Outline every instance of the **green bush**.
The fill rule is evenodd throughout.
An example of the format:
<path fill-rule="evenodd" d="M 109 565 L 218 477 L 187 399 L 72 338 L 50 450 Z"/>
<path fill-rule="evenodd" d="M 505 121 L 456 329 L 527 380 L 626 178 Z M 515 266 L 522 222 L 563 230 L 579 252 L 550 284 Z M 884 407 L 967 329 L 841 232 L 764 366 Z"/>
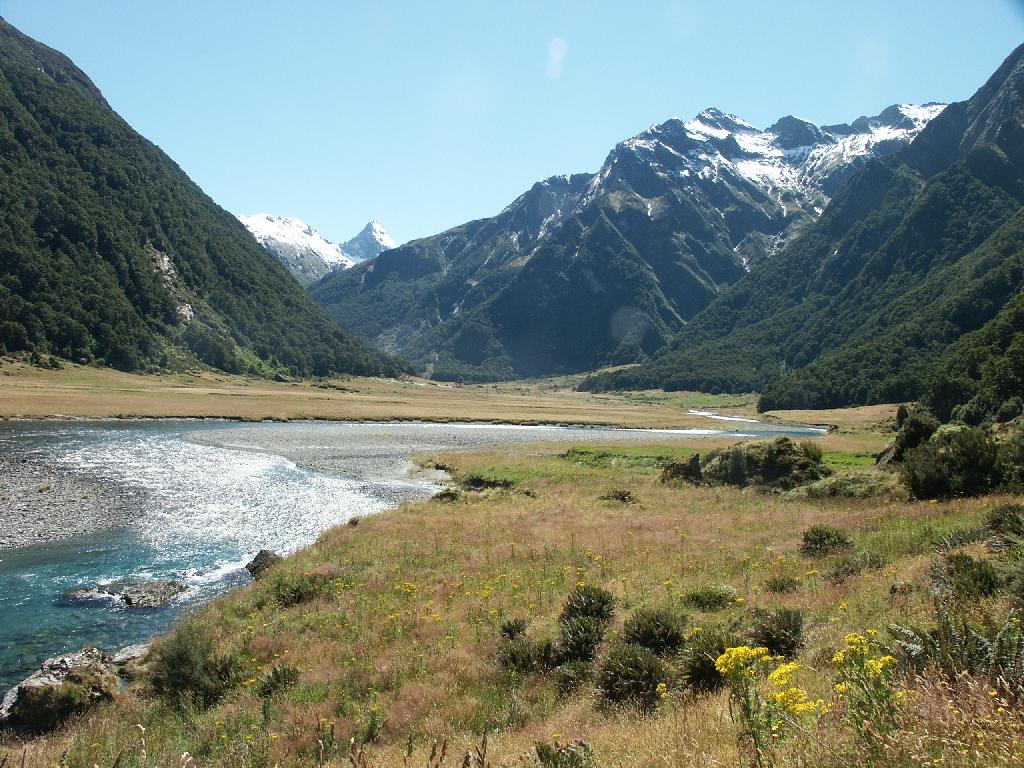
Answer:
<path fill-rule="evenodd" d="M 262 674 L 258 681 L 257 691 L 261 697 L 269 697 L 294 685 L 298 679 L 298 669 L 289 665 L 277 664 Z"/>
<path fill-rule="evenodd" d="M 536 763 L 544 768 L 596 768 L 597 764 L 593 751 L 587 743 L 581 739 L 577 739 L 572 742 L 564 744 L 557 741 L 551 743 L 543 742 L 536 742 L 535 747 Z"/>
<path fill-rule="evenodd" d="M 155 693 L 169 701 L 172 705 L 183 709 L 192 706 L 207 708 L 213 704 L 238 682 L 241 672 L 241 665 L 235 657 L 218 652 L 211 633 L 205 625 L 192 621 L 179 626 L 175 631 L 157 644 L 153 652 L 148 671 L 149 683 Z"/>
<path fill-rule="evenodd" d="M 661 660 L 652 651 L 637 645 L 626 643 L 619 643 L 613 646 L 601 666 L 598 677 L 598 690 L 604 699 L 615 704 L 628 704 L 636 706 L 643 711 L 652 711 L 659 701 L 657 688 L 660 683 L 666 682 L 666 670 Z"/>
<path fill-rule="evenodd" d="M 935 434 L 932 439 L 909 452 L 905 457 L 901 471 L 904 480 L 912 496 L 918 499 L 945 499 L 954 497 L 977 496 L 988 492 L 999 484 L 999 460 L 998 447 L 986 431 L 971 427 L 962 427 L 957 429 Z"/>
<path fill-rule="evenodd" d="M 770 442 L 761 442 L 735 446 L 709 453 L 701 467 L 703 482 L 712 485 L 758 486 L 786 490 L 819 480 L 832 473 L 820 460 L 821 452 L 818 446 L 810 443 L 809 453 L 785 436 Z"/>
<path fill-rule="evenodd" d="M 526 619 L 518 618 L 511 618 L 502 623 L 499 630 L 502 637 L 508 640 L 514 640 L 526 634 L 527 624 Z"/>
<path fill-rule="evenodd" d="M 636 496 L 632 491 L 626 489 L 616 488 L 611 490 L 600 496 L 600 500 L 628 504 L 636 503 L 638 500 Z"/>
<path fill-rule="evenodd" d="M 807 440 L 799 443 L 799 449 L 807 459 L 817 464 L 822 462 L 823 458 L 823 450 L 820 444 Z"/>
<path fill-rule="evenodd" d="M 555 668 L 553 678 L 561 695 L 569 695 L 577 690 L 590 679 L 591 671 L 591 665 L 582 661 L 571 661 L 562 664 Z"/>
<path fill-rule="evenodd" d="M 804 555 L 817 557 L 826 555 L 852 547 L 852 541 L 846 533 L 834 527 L 826 525 L 812 525 L 803 531 L 800 550 Z"/>
<path fill-rule="evenodd" d="M 1016 504 L 1010 503 L 996 506 L 989 510 L 986 516 L 985 527 L 994 534 L 1019 538 L 1024 538 L 1024 504 Z"/>
<path fill-rule="evenodd" d="M 763 584 L 763 588 L 767 592 L 775 594 L 786 594 L 796 591 L 800 585 L 800 580 L 793 576 L 786 574 L 773 574 L 766 579 Z"/>
<path fill-rule="evenodd" d="M 928 441 L 941 424 L 931 413 L 916 411 L 905 418 L 895 438 L 892 460 L 898 462 L 902 461 L 907 453 L 922 444 Z"/>
<path fill-rule="evenodd" d="M 990 686 L 1019 701 L 1024 695 L 1024 632 L 1019 614 L 1012 611 L 1005 617 L 976 620 L 968 612 L 936 603 L 936 625 L 929 629 L 895 624 L 888 628 L 894 639 L 893 647 L 918 673 L 930 668 L 939 671 L 952 682 L 957 683 L 966 675 L 986 678 Z"/>
<path fill-rule="evenodd" d="M 270 588 L 273 601 L 282 608 L 289 607 L 311 601 L 323 593 L 330 581 L 329 575 L 317 572 L 309 573 L 293 573 L 285 571 L 276 571 L 270 581 Z"/>
<path fill-rule="evenodd" d="M 757 610 L 753 613 L 754 623 L 751 632 L 751 639 L 754 647 L 767 647 L 773 655 L 793 658 L 804 644 L 803 634 L 805 623 L 803 613 L 798 610 L 784 608 L 772 611 Z"/>
<path fill-rule="evenodd" d="M 84 711 L 96 703 L 113 699 L 118 689 L 118 680 L 116 676 L 107 673 L 100 667 L 96 665 L 71 669 L 61 685 L 26 686 L 20 689 L 4 725 L 29 733 L 38 734 L 51 731 L 72 716 Z"/>
<path fill-rule="evenodd" d="M 554 643 L 549 639 L 534 641 L 523 636 L 504 642 L 499 649 L 499 663 L 507 669 L 513 670 L 521 674 L 528 674 L 548 671 L 556 666 L 556 655 Z"/>
<path fill-rule="evenodd" d="M 931 569 L 931 578 L 937 590 L 950 594 L 960 600 L 974 600 L 994 595 L 1002 586 L 1002 580 L 994 566 L 988 560 L 978 559 L 964 553 L 951 553 L 932 563 Z"/>
<path fill-rule="evenodd" d="M 736 589 L 727 585 L 711 584 L 701 586 L 687 591 L 683 597 L 684 603 L 696 609 L 707 612 L 720 610 L 736 602 L 740 596 Z"/>
<path fill-rule="evenodd" d="M 581 617 L 568 619 L 560 622 L 559 635 L 555 651 L 557 663 L 576 662 L 588 662 L 593 661 L 603 640 L 607 624 L 599 620 L 591 617 Z"/>
<path fill-rule="evenodd" d="M 823 575 L 825 579 L 837 584 L 844 582 L 848 578 L 859 575 L 865 571 L 878 570 L 884 567 L 889 563 L 884 555 L 866 550 L 857 550 L 846 555 Z"/>
<path fill-rule="evenodd" d="M 686 686 L 697 692 L 712 692 L 721 688 L 725 681 L 715 665 L 716 660 L 729 647 L 741 644 L 717 629 L 694 629 L 691 633 L 680 658 L 678 667 L 680 678 Z"/>
<path fill-rule="evenodd" d="M 615 605 L 615 599 L 608 591 L 596 586 L 584 585 L 575 588 L 569 595 L 558 620 L 563 623 L 575 619 L 594 619 L 603 624 L 607 625 L 613 616 Z"/>
<path fill-rule="evenodd" d="M 477 473 L 472 473 L 465 476 L 462 480 L 462 484 L 466 489 L 476 491 L 491 489 L 509 489 L 515 486 L 515 481 L 505 478 L 496 478 L 490 477 Z"/>
<path fill-rule="evenodd" d="M 660 657 L 677 652 L 684 645 L 684 617 L 668 608 L 642 608 L 637 610 L 626 620 L 622 632 L 622 640 L 646 648 Z"/>
<path fill-rule="evenodd" d="M 1018 425 L 1013 431 L 999 446 L 999 467 L 1002 480 L 1010 489 L 1017 491 L 1024 491 L 1024 425 Z"/>

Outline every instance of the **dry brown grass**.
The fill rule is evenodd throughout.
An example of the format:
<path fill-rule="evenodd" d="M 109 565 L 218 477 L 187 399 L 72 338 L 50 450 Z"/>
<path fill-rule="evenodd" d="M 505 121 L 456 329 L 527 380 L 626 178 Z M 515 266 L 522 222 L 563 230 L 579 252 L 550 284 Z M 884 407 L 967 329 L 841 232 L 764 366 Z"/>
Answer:
<path fill-rule="evenodd" d="M 463 386 L 418 379 L 389 380 L 366 378 L 345 378 L 311 382 L 278 382 L 210 372 L 187 374 L 134 374 L 69 364 L 57 372 L 8 358 L 0 361 L 0 417 L 48 418 L 56 416 L 98 418 L 121 417 L 201 417 L 252 420 L 273 419 L 488 421 L 520 423 L 581 423 L 641 427 L 684 427 L 708 424 L 707 420 L 687 414 L 690 401 L 680 396 L 597 395 L 572 391 L 572 380 Z M 691 402 L 705 404 L 708 396 L 697 396 Z"/>

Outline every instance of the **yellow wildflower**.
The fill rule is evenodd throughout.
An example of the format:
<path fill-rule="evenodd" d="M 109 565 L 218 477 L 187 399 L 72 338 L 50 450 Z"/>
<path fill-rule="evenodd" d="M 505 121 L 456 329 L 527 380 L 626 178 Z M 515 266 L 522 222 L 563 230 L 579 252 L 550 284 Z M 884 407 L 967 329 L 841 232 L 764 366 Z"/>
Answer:
<path fill-rule="evenodd" d="M 716 670 L 724 675 L 728 675 L 735 671 L 745 669 L 770 655 L 769 649 L 763 647 L 753 648 L 746 646 L 739 646 L 726 649 L 724 653 L 719 656 L 715 663 Z"/>
<path fill-rule="evenodd" d="M 767 678 L 769 682 L 775 686 L 781 688 L 790 685 L 792 674 L 801 666 L 794 662 L 782 664 L 770 673 Z"/>

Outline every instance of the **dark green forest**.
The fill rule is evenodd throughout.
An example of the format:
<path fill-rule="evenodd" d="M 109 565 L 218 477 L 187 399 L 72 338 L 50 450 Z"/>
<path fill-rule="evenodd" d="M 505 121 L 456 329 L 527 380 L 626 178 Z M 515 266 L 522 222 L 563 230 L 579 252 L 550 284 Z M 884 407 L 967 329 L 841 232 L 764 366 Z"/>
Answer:
<path fill-rule="evenodd" d="M 587 378 L 583 389 L 652 388 L 719 392 L 760 391 L 760 409 L 821 408 L 922 399 L 944 418 L 959 418 L 976 423 L 994 414 L 1010 415 L 1020 403 L 1024 256 L 1024 49 L 1018 49 L 972 100 L 949 106 L 911 145 L 896 155 L 871 161 L 835 196 L 820 218 L 773 258 L 759 265 L 710 304 L 649 364 Z"/>
<path fill-rule="evenodd" d="M 338 373 L 397 375 L 404 365 L 346 334 L 317 306 L 283 268 L 259 246 L 236 219 L 213 202 L 160 149 L 136 133 L 109 106 L 93 83 L 67 57 L 30 39 L 0 19 L 0 352 L 24 350 L 128 370 L 143 370 L 199 361 L 228 372 L 287 372 L 302 376 Z"/>

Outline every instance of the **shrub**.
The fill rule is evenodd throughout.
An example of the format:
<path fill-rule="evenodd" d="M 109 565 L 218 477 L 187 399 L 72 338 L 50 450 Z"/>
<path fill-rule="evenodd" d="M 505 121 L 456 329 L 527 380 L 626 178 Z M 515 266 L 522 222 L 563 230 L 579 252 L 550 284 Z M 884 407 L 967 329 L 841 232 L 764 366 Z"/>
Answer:
<path fill-rule="evenodd" d="M 673 611 L 665 608 L 647 609 L 637 609 L 626 621 L 622 633 L 622 640 L 646 648 L 657 655 L 662 656 L 676 652 L 684 645 L 683 618 Z"/>
<path fill-rule="evenodd" d="M 940 603 L 936 603 L 936 625 L 930 629 L 894 624 L 888 628 L 894 639 L 893 648 L 919 672 L 932 668 L 939 670 L 951 681 L 956 681 L 964 674 L 987 677 L 989 685 L 1019 700 L 1024 694 L 1024 633 L 1019 615 L 1012 610 L 1004 619 L 975 622 L 964 611 L 952 610 Z"/>
<path fill-rule="evenodd" d="M 902 476 L 912 496 L 919 499 L 942 498 L 982 495 L 998 485 L 998 448 L 988 433 L 980 429 L 969 427 L 963 427 L 956 430 L 937 434 L 932 439 L 909 452 L 905 457 L 902 469 Z"/>
<path fill-rule="evenodd" d="M 992 596 L 1001 588 L 1002 582 L 995 568 L 988 560 L 978 559 L 963 553 L 946 554 L 941 560 L 933 562 L 931 569 L 931 576 L 933 583 L 938 591 L 949 594 L 961 600 L 971 600 Z"/>
<path fill-rule="evenodd" d="M 294 685 L 298 679 L 298 669 L 289 665 L 277 664 L 262 674 L 258 682 L 257 689 L 260 696 L 269 697 L 278 692 Z"/>
<path fill-rule="evenodd" d="M 660 483 L 670 483 L 676 481 L 684 481 L 699 485 L 703 480 L 699 453 L 694 453 L 686 462 L 671 462 L 662 466 L 660 477 Z"/>
<path fill-rule="evenodd" d="M 459 501 L 462 495 L 459 489 L 451 487 L 445 488 L 435 494 L 432 498 L 434 500 L 443 503 L 451 503 Z"/>
<path fill-rule="evenodd" d="M 807 459 L 815 463 L 821 463 L 823 459 L 823 450 L 820 444 L 808 440 L 799 443 L 799 449 Z"/>
<path fill-rule="evenodd" d="M 630 490 L 617 488 L 610 490 L 601 496 L 599 500 L 623 503 L 635 503 L 638 499 Z"/>
<path fill-rule="evenodd" d="M 503 643 L 499 651 L 499 662 L 506 668 L 524 674 L 547 671 L 554 668 L 556 656 L 553 642 L 549 639 L 534 641 L 524 637 L 520 637 Z"/>
<path fill-rule="evenodd" d="M 555 652 L 557 663 L 574 662 L 588 662 L 593 661 L 604 638 L 606 624 L 598 619 L 590 617 L 573 618 L 560 622 L 560 632 Z"/>
<path fill-rule="evenodd" d="M 630 643 L 618 643 L 612 648 L 600 669 L 598 679 L 598 689 L 606 701 L 616 704 L 632 704 L 644 711 L 652 711 L 658 703 L 658 685 L 665 682 L 666 674 L 662 661 L 648 649 Z"/>
<path fill-rule="evenodd" d="M 844 582 L 848 578 L 859 575 L 865 571 L 878 570 L 884 567 L 889 563 L 884 555 L 866 550 L 858 550 L 845 556 L 832 568 L 824 575 L 825 579 L 837 584 Z"/>
<path fill-rule="evenodd" d="M 511 489 L 515 484 L 513 480 L 505 478 L 496 478 L 490 477 L 477 473 L 472 473 L 465 476 L 462 480 L 462 484 L 466 489 L 476 491 L 491 489 Z"/>
<path fill-rule="evenodd" d="M 1010 536 L 1019 538 L 1024 537 L 1024 504 L 1015 504 L 1009 503 L 996 506 L 989 510 L 986 516 L 985 526 L 991 533 L 1006 536 Z"/>
<path fill-rule="evenodd" d="M 995 421 L 999 423 L 1003 423 L 1011 421 L 1021 415 L 1024 410 L 1024 401 L 1018 396 L 1013 396 L 1002 403 L 996 412 L 995 417 Z"/>
<path fill-rule="evenodd" d="M 724 679 L 716 667 L 715 662 L 728 646 L 735 644 L 725 634 L 718 630 L 697 628 L 691 631 L 679 662 L 679 674 L 683 683 L 693 690 L 699 692 L 713 692 L 724 686 Z"/>
<path fill-rule="evenodd" d="M 826 525 L 812 525 L 803 531 L 800 551 L 806 556 L 823 556 L 852 547 L 852 541 L 848 535 L 839 529 Z"/>
<path fill-rule="evenodd" d="M 1019 491 L 1024 489 L 1024 425 L 1018 425 L 1014 430 L 1002 443 L 999 447 L 999 468 L 1002 479 L 1010 488 Z"/>
<path fill-rule="evenodd" d="M 155 693 L 165 698 L 178 708 L 193 706 L 204 708 L 211 706 L 236 684 L 240 676 L 240 665 L 234 657 L 218 652 L 210 632 L 205 625 L 195 622 L 188 622 L 158 643 L 154 651 L 148 674 L 150 684 Z"/>
<path fill-rule="evenodd" d="M 765 647 L 774 655 L 792 658 L 803 645 L 804 617 L 800 610 L 782 608 L 774 611 L 754 611 L 754 623 L 751 633 L 751 639 L 754 646 Z"/>
<path fill-rule="evenodd" d="M 508 640 L 514 640 L 525 634 L 527 627 L 527 623 L 525 619 L 519 618 L 511 618 L 502 623 L 499 630 L 502 637 Z"/>
<path fill-rule="evenodd" d="M 610 622 L 614 612 L 615 604 L 614 598 L 608 591 L 596 586 L 588 585 L 583 585 L 575 588 L 569 595 L 558 620 L 563 623 L 570 620 L 589 618 L 594 619 L 605 625 Z"/>
<path fill-rule="evenodd" d="M 738 591 L 732 587 L 727 585 L 710 584 L 695 588 L 688 591 L 683 595 L 683 600 L 687 605 L 702 611 L 713 611 L 720 610 L 737 601 L 740 596 Z"/>
<path fill-rule="evenodd" d="M 571 661 L 559 665 L 554 671 L 554 680 L 561 695 L 568 695 L 580 688 L 591 676 L 591 665 L 582 661 Z"/>
<path fill-rule="evenodd" d="M 777 594 L 784 594 L 796 591 L 800 585 L 800 580 L 793 576 L 786 574 L 773 574 L 766 579 L 763 585 L 764 590 L 770 593 Z"/>
<path fill-rule="evenodd" d="M 916 411 L 905 418 L 894 441 L 892 460 L 897 462 L 902 461 L 907 453 L 922 444 L 928 441 L 940 425 L 939 421 L 929 413 Z"/>
<path fill-rule="evenodd" d="M 564 745 L 556 740 L 551 743 L 543 742 L 535 742 L 536 763 L 544 768 L 596 768 L 597 763 L 593 752 L 589 745 L 582 739 L 578 739 Z"/>
<path fill-rule="evenodd" d="M 788 438 L 780 437 L 773 441 L 734 446 L 730 448 L 710 453 L 701 468 L 703 481 L 711 485 L 762 486 L 784 490 L 819 480 L 832 472 L 817 459 L 813 458 Z M 810 450 L 814 454 L 816 446 Z"/>
<path fill-rule="evenodd" d="M 4 723 L 4 727 L 11 727 L 34 734 L 49 732 L 74 715 L 84 711 L 96 703 L 113 699 L 118 690 L 118 678 L 100 665 L 72 668 L 60 685 L 25 686 L 20 688 Z"/>
<path fill-rule="evenodd" d="M 311 601 L 320 595 L 326 588 L 330 581 L 330 577 L 325 573 L 320 572 L 304 573 L 295 573 L 278 571 L 270 581 L 271 594 L 274 602 L 281 607 L 285 608 Z"/>

